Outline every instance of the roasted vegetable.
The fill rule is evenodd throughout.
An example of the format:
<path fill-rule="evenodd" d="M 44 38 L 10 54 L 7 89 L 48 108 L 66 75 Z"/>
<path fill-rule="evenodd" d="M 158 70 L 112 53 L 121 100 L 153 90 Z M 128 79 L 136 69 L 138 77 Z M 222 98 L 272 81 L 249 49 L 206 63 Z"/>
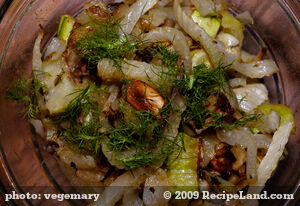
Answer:
<path fill-rule="evenodd" d="M 71 16 L 67 15 L 63 15 L 61 18 L 57 34 L 57 37 L 61 40 L 65 41 L 66 43 L 68 40 L 70 35 L 73 28 L 73 26 L 75 23 L 75 21 Z"/>
<path fill-rule="evenodd" d="M 197 172 L 198 164 L 198 151 L 199 153 L 198 144 L 198 139 L 189 136 L 183 133 L 178 134 L 182 138 L 182 142 L 178 143 L 184 146 L 184 150 L 174 152 L 168 159 L 168 174 L 170 186 L 172 191 L 183 190 L 187 191 L 194 190 L 198 190 L 198 176 Z"/>
<path fill-rule="evenodd" d="M 143 82 L 138 80 L 134 80 L 129 83 L 129 84 L 127 88 L 127 101 L 137 110 L 149 110 L 155 113 L 156 114 L 158 114 L 160 109 L 164 106 L 164 100 L 157 91 L 150 86 Z"/>
<path fill-rule="evenodd" d="M 210 68 L 211 66 L 209 59 L 207 55 L 203 49 L 196 49 L 191 52 L 192 64 L 193 67 L 204 63 L 206 66 Z"/>
<path fill-rule="evenodd" d="M 278 113 L 280 117 L 280 126 L 281 126 L 289 122 L 292 122 L 294 127 L 293 130 L 295 129 L 294 119 L 293 114 L 290 108 L 285 105 L 279 104 L 265 104 L 258 107 L 259 110 L 266 114 L 270 114 L 270 113 L 272 110 Z"/>
<path fill-rule="evenodd" d="M 241 47 L 244 38 L 243 27 L 243 26 L 237 19 L 232 16 L 226 11 L 223 11 L 220 13 L 222 17 L 221 24 L 222 27 L 224 32 L 228 33 L 234 36 L 239 40 L 240 45 Z"/>
<path fill-rule="evenodd" d="M 256 193 L 260 193 L 261 190 L 276 168 L 280 159 L 282 155 L 286 144 L 287 144 L 288 140 L 289 137 L 294 127 L 294 122 L 292 121 L 288 121 L 288 122 L 281 124 L 277 131 L 275 132 L 271 143 L 267 152 L 265 156 L 262 160 L 257 170 L 257 182 L 253 185 L 256 186 L 263 186 L 261 187 L 257 187 L 250 189 L 250 193 L 252 189 Z"/>
<path fill-rule="evenodd" d="M 208 33 L 211 37 L 215 38 L 219 30 L 220 26 L 221 25 L 219 20 L 216 18 L 208 16 L 206 17 L 201 16 L 199 12 L 197 10 L 192 13 L 192 18 L 195 23 L 196 23 Z"/>
<path fill-rule="evenodd" d="M 249 84 L 243 87 L 233 89 L 234 94 L 235 93 L 238 100 L 239 106 L 239 108 L 243 111 L 247 113 L 252 113 L 255 108 L 260 105 L 264 103 L 268 100 L 268 91 L 264 84 L 258 83 L 254 84 Z"/>
<path fill-rule="evenodd" d="M 240 53 L 239 40 L 234 36 L 228 33 L 220 32 L 217 37 L 217 39 L 223 43 L 224 43 L 225 49 L 225 51 L 229 54 L 231 54 L 237 58 L 235 59 L 239 59 L 240 57 Z"/>
<path fill-rule="evenodd" d="M 76 89 L 79 89 L 65 73 L 61 78 L 61 79 L 56 86 L 50 89 L 50 87 L 48 93 L 45 97 L 46 107 L 51 115 L 64 112 L 68 105 L 76 96 L 75 91 L 76 93 Z"/>
<path fill-rule="evenodd" d="M 150 85 L 155 88 L 160 87 L 158 86 L 165 82 L 162 73 L 167 72 L 166 68 L 150 64 L 143 62 L 133 60 L 129 60 L 125 62 L 127 63 L 122 63 L 121 68 L 122 66 L 122 70 L 120 70 L 120 68 L 115 66 L 114 61 L 110 59 L 104 59 L 100 61 L 99 62 L 97 67 L 98 69 L 98 76 L 102 79 L 106 81 L 121 81 L 127 79 L 131 79 L 140 80 Z"/>
<path fill-rule="evenodd" d="M 235 160 L 235 158 L 233 154 L 231 153 L 229 145 L 224 145 L 224 146 L 216 151 L 215 157 L 211 160 L 210 164 L 213 169 L 217 171 L 226 175 L 228 175 L 231 169 L 232 169 L 232 165 Z"/>

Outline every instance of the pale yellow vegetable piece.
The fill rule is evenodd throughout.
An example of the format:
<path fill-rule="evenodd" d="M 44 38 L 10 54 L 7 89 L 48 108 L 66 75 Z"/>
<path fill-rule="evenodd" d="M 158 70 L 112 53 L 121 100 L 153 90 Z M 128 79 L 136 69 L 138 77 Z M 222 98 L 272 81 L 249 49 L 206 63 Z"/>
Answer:
<path fill-rule="evenodd" d="M 239 40 L 240 45 L 241 47 L 244 38 L 243 27 L 242 23 L 234 17 L 230 15 L 227 11 L 223 11 L 220 13 L 222 16 L 221 25 L 223 29 L 223 31 L 230 34 L 234 36 Z"/>
<path fill-rule="evenodd" d="M 199 11 L 195 10 L 192 14 L 192 18 L 194 22 L 198 24 L 199 26 L 205 30 L 207 34 L 208 34 L 212 37 L 215 38 L 219 30 L 221 24 L 219 20 L 217 18 L 209 16 L 205 16 L 205 17 L 200 15 Z"/>
<path fill-rule="evenodd" d="M 179 135 L 180 136 L 179 140 L 183 139 L 177 143 L 185 147 L 183 150 L 174 152 L 169 158 L 168 163 L 168 177 L 172 192 L 179 190 L 191 191 L 198 190 L 198 176 L 197 172 L 198 164 L 198 138 L 193 138 L 181 132 Z"/>

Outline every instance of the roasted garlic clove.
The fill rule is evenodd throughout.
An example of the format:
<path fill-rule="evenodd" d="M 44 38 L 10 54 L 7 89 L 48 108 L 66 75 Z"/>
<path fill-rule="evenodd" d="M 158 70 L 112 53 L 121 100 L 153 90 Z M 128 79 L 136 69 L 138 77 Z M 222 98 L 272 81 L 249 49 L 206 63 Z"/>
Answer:
<path fill-rule="evenodd" d="M 159 113 L 159 109 L 161 109 L 164 105 L 164 100 L 160 94 L 153 88 L 145 83 L 139 80 L 134 80 L 129 83 L 129 84 L 127 88 L 127 95 L 126 99 L 131 105 L 133 107 L 137 110 L 149 110 L 153 112 L 157 115 Z"/>

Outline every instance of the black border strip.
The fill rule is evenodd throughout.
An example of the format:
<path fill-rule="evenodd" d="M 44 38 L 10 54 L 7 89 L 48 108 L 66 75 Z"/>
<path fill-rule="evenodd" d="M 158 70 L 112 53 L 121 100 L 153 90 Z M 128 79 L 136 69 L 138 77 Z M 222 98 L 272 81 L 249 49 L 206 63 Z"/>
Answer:
<path fill-rule="evenodd" d="M 14 0 L 5 0 L 3 4 L 0 9 L 0 23 L 2 19 L 7 10 L 13 1 Z"/>

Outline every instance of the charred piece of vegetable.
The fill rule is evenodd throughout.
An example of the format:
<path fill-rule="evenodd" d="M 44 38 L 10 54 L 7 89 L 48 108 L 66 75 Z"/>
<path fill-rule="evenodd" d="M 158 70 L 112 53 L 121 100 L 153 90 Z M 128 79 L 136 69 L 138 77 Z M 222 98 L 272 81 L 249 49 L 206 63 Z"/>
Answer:
<path fill-rule="evenodd" d="M 129 103 L 137 110 L 149 110 L 153 112 L 154 112 L 154 114 L 158 115 L 160 109 L 162 109 L 164 105 L 164 100 L 156 90 L 150 86 L 143 82 L 138 80 L 134 80 L 129 83 L 129 84 L 127 88 L 127 96 L 126 98 Z"/>

